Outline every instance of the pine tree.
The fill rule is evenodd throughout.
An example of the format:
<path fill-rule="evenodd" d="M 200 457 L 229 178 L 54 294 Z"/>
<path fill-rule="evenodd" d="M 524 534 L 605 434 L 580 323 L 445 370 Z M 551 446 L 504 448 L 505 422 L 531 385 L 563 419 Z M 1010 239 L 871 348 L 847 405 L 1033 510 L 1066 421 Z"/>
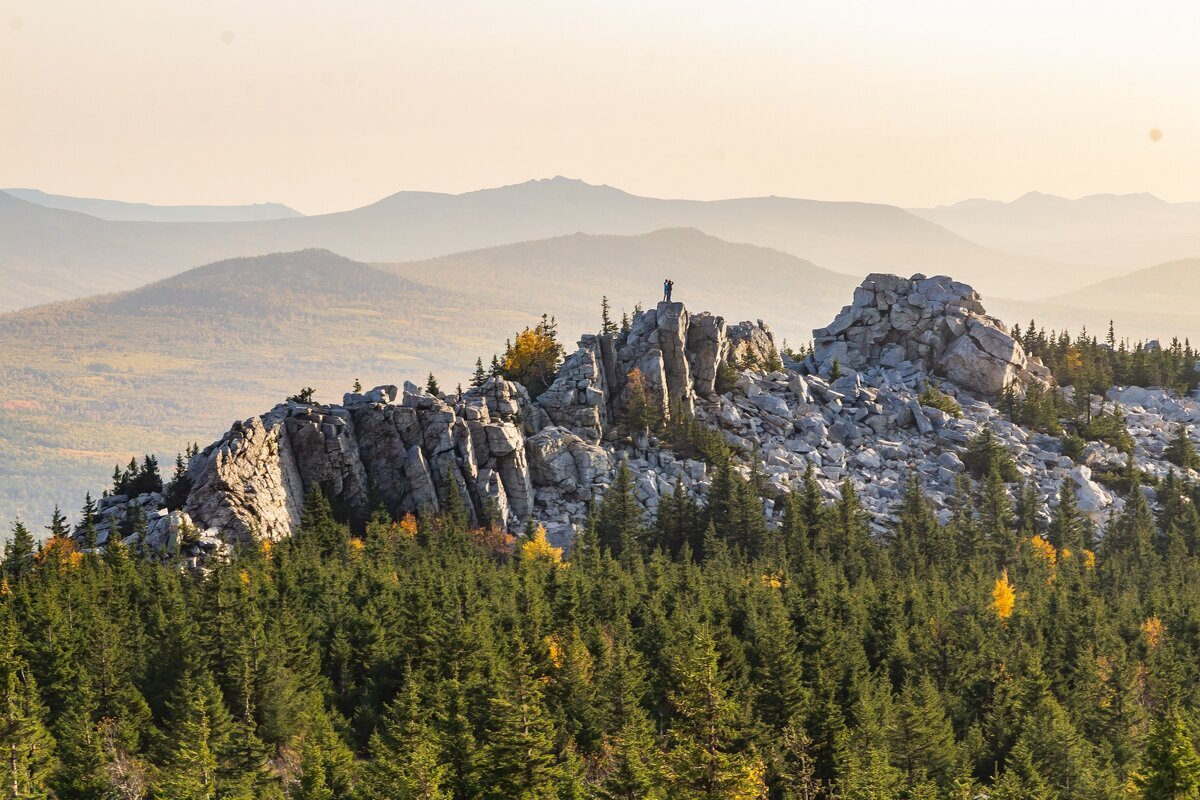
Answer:
<path fill-rule="evenodd" d="M 6 622 L 0 642 L 0 788 L 8 798 L 38 800 L 49 798 L 48 782 L 55 764 L 53 739 L 44 724 L 45 710 L 40 700 L 34 677 L 28 664 L 17 652 L 17 634 L 11 622 Z"/>
<path fill-rule="evenodd" d="M 105 773 L 108 762 L 103 749 L 100 730 L 93 717 L 96 710 L 95 696 L 85 683 L 74 687 L 66 708 L 55 725 L 54 733 L 57 744 L 58 766 L 51 782 L 58 797 L 78 798 L 82 800 L 106 800 L 112 796 L 112 786 Z"/>
<path fill-rule="evenodd" d="M 607 296 L 602 296 L 602 318 L 601 333 L 607 335 L 615 334 L 618 329 L 616 323 L 614 323 L 611 317 L 611 310 Z"/>
<path fill-rule="evenodd" d="M 486 383 L 488 379 L 488 375 L 483 366 L 482 358 L 481 357 L 476 360 L 475 369 L 470 382 L 471 388 L 482 388 Z"/>
<path fill-rule="evenodd" d="M 1184 469 L 1195 469 L 1200 466 L 1200 460 L 1187 429 L 1186 425 L 1181 424 L 1176 426 L 1175 431 L 1163 454 L 1167 460 Z"/>
<path fill-rule="evenodd" d="M 1134 782 L 1146 800 L 1193 800 L 1200 797 L 1200 757 L 1197 753 L 1192 737 L 1183 721 L 1176 715 L 1167 715 L 1156 722 L 1147 742 L 1141 770 L 1134 776 Z"/>
<path fill-rule="evenodd" d="M 763 782 L 764 766 L 753 748 L 738 746 L 743 732 L 738 704 L 729 697 L 721 677 L 715 641 L 710 631 L 703 627 L 681 641 L 672 666 L 672 690 L 669 697 L 674 716 L 670 737 L 671 796 L 681 798 L 765 798 L 766 790 Z"/>
<path fill-rule="evenodd" d="M 181 454 L 177 454 L 174 470 L 171 480 L 167 485 L 164 494 L 164 502 L 167 508 L 173 510 L 178 510 L 182 508 L 191 490 L 191 481 L 187 473 L 187 464 Z"/>
<path fill-rule="evenodd" d="M 90 549 L 96 546 L 97 537 L 96 522 L 98 518 L 97 506 L 89 491 L 86 496 L 85 503 L 80 513 L 80 520 L 75 529 L 75 533 L 83 547 Z"/>
<path fill-rule="evenodd" d="M 611 485 L 598 505 L 597 512 L 596 530 L 600 547 L 616 555 L 621 555 L 624 550 L 639 545 L 642 538 L 641 529 L 642 509 L 636 498 L 632 474 L 626 463 L 622 462 Z"/>
<path fill-rule="evenodd" d="M 503 684 L 490 699 L 487 756 L 481 761 L 485 769 L 486 797 L 551 798 L 555 796 L 562 773 L 555 743 L 556 733 L 553 722 L 546 712 L 542 690 L 536 678 L 524 643 L 518 635 L 515 639 Z"/>
<path fill-rule="evenodd" d="M 4 573 L 10 580 L 20 580 L 32 572 L 35 549 L 33 536 L 23 523 L 18 519 L 13 523 L 11 536 L 5 545 L 3 567 Z"/>
<path fill-rule="evenodd" d="M 194 678 L 188 677 L 181 683 L 172 711 L 172 719 L 168 729 L 168 754 L 154 781 L 157 795 L 180 800 L 211 800 L 218 796 L 218 764 L 214 749 L 213 724 L 203 686 Z"/>
<path fill-rule="evenodd" d="M 433 373 L 431 371 L 428 376 L 425 391 L 436 397 L 441 394 L 439 385 Z"/>
<path fill-rule="evenodd" d="M 69 525 L 66 517 L 62 512 L 59 506 L 55 504 L 52 514 L 51 523 L 46 528 L 50 533 L 50 537 L 66 537 L 69 532 Z"/>

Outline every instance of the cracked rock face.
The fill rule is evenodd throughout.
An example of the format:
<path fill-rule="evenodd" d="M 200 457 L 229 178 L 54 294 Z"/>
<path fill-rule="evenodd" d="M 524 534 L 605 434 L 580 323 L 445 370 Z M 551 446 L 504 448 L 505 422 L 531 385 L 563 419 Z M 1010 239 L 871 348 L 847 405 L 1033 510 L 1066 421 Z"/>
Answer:
<path fill-rule="evenodd" d="M 907 279 L 892 275 L 872 274 L 855 290 L 853 304 L 844 308 L 829 326 L 814 330 L 814 370 L 829 376 L 835 359 L 842 370 L 862 371 L 875 366 L 891 367 L 903 373 L 940 374 L 962 389 L 993 397 L 1010 385 L 1019 392 L 1033 383 L 1049 385 L 1050 373 L 1036 358 L 1028 357 L 1000 320 L 987 316 L 978 293 L 969 286 L 944 276 L 926 278 L 920 274 Z"/>

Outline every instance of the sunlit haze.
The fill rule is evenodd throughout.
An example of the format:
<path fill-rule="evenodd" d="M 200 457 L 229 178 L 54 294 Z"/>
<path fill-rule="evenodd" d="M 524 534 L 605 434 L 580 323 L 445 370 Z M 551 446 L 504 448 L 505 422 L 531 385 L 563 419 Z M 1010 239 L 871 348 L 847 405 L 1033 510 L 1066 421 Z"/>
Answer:
<path fill-rule="evenodd" d="M 926 206 L 981 196 L 1007 200 L 1034 189 L 1069 196 L 1148 191 L 1170 200 L 1200 199 L 1200 26 L 1195 3 L 970 2 L 726 3 L 398 2 L 394 0 L 178 3 L 137 0 L 0 0 L 0 185 L 158 203 L 284 202 L 308 214 L 354 208 L 403 189 L 457 192 L 561 174 L 653 196 L 708 198 L 771 194 Z"/>

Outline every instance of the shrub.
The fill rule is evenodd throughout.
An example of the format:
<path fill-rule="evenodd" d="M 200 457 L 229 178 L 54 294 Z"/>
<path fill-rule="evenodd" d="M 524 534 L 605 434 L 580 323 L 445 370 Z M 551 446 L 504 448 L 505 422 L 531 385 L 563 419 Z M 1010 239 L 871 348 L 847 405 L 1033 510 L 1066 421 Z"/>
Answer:
<path fill-rule="evenodd" d="M 1086 440 L 1106 443 L 1122 452 L 1128 453 L 1132 451 L 1134 444 L 1133 438 L 1126 429 L 1124 418 L 1115 412 L 1101 412 L 1077 427 L 1078 434 Z"/>
<path fill-rule="evenodd" d="M 955 399 L 934 386 L 928 385 L 919 396 L 918 401 L 920 405 L 935 408 L 955 418 L 961 418 L 963 414 L 961 407 Z"/>
<path fill-rule="evenodd" d="M 994 467 L 1005 482 L 1014 482 L 1020 478 L 1015 462 L 1007 449 L 995 436 L 990 428 L 985 428 L 982 432 L 971 440 L 963 457 L 963 461 L 973 476 L 978 479 L 988 475 Z"/>
<path fill-rule="evenodd" d="M 1077 462 L 1081 459 L 1087 443 L 1083 438 L 1074 433 L 1067 433 L 1062 438 L 1062 451 L 1063 455 Z"/>
<path fill-rule="evenodd" d="M 624 420 L 630 432 L 635 433 L 645 430 L 655 430 L 662 424 L 662 417 L 661 410 L 651 401 L 648 392 L 646 379 L 640 369 L 635 367 L 627 375 L 627 386 L 629 398 L 625 411 Z"/>
<path fill-rule="evenodd" d="M 736 384 L 738 377 L 738 372 L 728 361 L 721 361 L 717 367 L 715 385 L 715 389 L 718 394 L 724 394 L 733 390 Z"/>

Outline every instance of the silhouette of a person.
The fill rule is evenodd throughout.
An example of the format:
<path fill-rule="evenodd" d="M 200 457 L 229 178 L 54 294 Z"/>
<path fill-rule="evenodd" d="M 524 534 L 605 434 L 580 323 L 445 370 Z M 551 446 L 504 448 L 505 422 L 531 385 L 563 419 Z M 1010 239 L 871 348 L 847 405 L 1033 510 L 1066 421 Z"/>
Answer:
<path fill-rule="evenodd" d="M 673 285 L 673 281 L 669 278 L 664 281 L 663 287 L 664 295 L 664 302 L 671 302 Z"/>

